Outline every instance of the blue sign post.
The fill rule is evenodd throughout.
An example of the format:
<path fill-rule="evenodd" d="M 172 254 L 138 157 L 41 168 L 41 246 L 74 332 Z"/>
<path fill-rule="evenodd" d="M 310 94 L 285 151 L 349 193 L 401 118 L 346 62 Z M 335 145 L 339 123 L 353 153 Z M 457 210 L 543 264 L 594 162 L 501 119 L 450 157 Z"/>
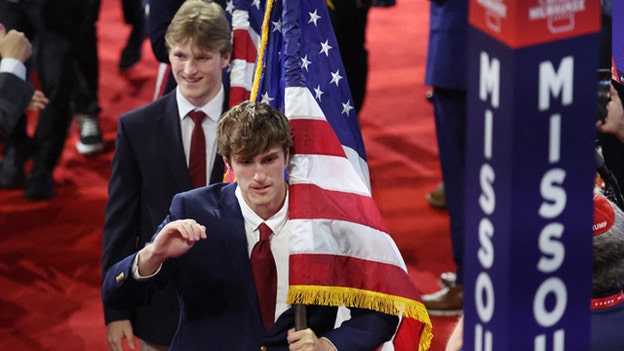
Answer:
<path fill-rule="evenodd" d="M 594 155 L 598 56 L 599 2 L 579 0 L 470 0 L 470 42 L 468 84 L 468 114 L 464 304 L 465 319 L 464 350 L 487 351 L 496 350 L 543 351 L 585 350 L 589 349 L 589 331 L 592 261 L 593 187 L 596 167 Z"/>

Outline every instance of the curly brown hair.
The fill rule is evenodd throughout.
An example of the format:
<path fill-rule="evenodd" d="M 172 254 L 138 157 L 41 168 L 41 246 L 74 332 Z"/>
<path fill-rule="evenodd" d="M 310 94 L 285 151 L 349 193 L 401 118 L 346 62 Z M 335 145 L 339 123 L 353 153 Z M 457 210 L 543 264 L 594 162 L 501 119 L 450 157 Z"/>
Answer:
<path fill-rule="evenodd" d="M 220 120 L 217 129 L 218 150 L 219 154 L 229 159 L 231 155 L 236 155 L 246 159 L 250 159 L 259 154 L 267 151 L 277 145 L 283 147 L 285 154 L 293 144 L 289 120 L 285 115 L 270 105 L 258 102 L 245 101 L 226 112 Z"/>

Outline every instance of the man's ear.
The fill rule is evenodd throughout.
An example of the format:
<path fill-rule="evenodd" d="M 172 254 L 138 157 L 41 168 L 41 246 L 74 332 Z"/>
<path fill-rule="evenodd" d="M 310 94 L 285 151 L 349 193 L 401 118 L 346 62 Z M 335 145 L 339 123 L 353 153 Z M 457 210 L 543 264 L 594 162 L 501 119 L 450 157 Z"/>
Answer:
<path fill-rule="evenodd" d="M 227 157 L 223 156 L 222 157 L 225 167 L 226 165 L 226 169 L 232 170 L 231 169 L 231 165 L 230 167 L 229 159 Z"/>
<path fill-rule="evenodd" d="M 222 55 L 223 60 L 222 67 L 223 69 L 229 65 L 231 61 L 232 55 L 232 53 L 230 52 L 227 53 Z"/>

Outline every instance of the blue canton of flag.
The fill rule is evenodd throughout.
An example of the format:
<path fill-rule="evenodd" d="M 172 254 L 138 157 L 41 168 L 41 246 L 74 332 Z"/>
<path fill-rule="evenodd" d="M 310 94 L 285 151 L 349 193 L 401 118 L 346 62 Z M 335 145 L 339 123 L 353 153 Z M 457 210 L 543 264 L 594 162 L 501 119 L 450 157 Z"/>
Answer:
<path fill-rule="evenodd" d="M 269 27 L 269 36 L 264 63 L 264 73 L 260 85 L 258 100 L 272 105 L 284 112 L 284 87 L 307 87 L 313 95 L 344 148 L 347 156 L 364 182 L 370 184 L 368 169 L 366 163 L 366 153 L 357 117 L 335 35 L 327 8 L 323 1 L 300 1 L 296 7 L 292 5 L 298 2 L 285 1 L 286 9 L 280 1 L 276 1 L 271 12 Z"/>

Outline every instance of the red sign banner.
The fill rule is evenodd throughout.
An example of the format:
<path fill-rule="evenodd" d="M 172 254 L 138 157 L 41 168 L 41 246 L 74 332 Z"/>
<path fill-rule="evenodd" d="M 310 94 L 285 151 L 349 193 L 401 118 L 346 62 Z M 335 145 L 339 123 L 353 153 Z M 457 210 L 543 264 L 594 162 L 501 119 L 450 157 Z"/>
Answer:
<path fill-rule="evenodd" d="M 600 2 L 585 0 L 470 0 L 470 6 L 469 21 L 472 26 L 481 30 L 490 36 L 513 48 L 519 48 L 598 32 L 600 28 Z"/>

